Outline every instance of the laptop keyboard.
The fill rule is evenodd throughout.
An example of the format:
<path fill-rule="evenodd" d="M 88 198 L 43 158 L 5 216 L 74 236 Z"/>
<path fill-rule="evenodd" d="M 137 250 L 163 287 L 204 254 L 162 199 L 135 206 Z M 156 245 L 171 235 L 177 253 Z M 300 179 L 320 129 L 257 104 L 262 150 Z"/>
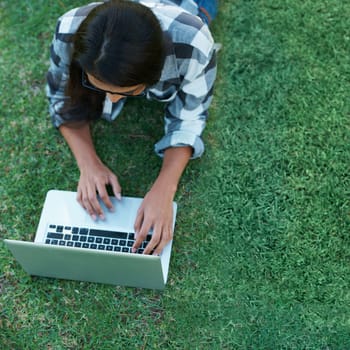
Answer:
<path fill-rule="evenodd" d="M 98 229 L 89 229 L 85 227 L 67 226 L 52 224 L 49 223 L 45 240 L 46 244 L 62 246 L 84 248 L 96 250 L 130 253 L 135 240 L 134 233 L 102 230 Z M 142 254 L 152 236 L 148 235 L 137 251 L 137 253 Z"/>

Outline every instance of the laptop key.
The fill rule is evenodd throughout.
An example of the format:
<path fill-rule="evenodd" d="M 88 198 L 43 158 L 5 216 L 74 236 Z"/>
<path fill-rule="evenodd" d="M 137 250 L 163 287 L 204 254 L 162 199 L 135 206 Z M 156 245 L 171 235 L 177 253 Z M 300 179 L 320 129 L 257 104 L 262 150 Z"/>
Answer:
<path fill-rule="evenodd" d="M 106 247 L 107 252 L 108 251 L 112 251 L 113 250 L 113 246 L 109 245 Z"/>
<path fill-rule="evenodd" d="M 73 247 L 74 244 L 73 241 L 68 241 L 67 244 L 67 246 L 72 247 Z"/>
<path fill-rule="evenodd" d="M 111 242 L 112 245 L 118 245 L 118 240 L 116 239 L 112 239 Z"/>
<path fill-rule="evenodd" d="M 59 243 L 60 246 L 65 246 L 66 242 L 64 240 L 60 240 Z"/>
<path fill-rule="evenodd" d="M 73 241 L 78 241 L 79 240 L 79 236 L 77 235 L 73 235 L 72 238 Z"/>
<path fill-rule="evenodd" d="M 105 250 L 105 246 L 103 245 L 98 245 L 98 249 L 101 250 Z"/>
<path fill-rule="evenodd" d="M 111 231 L 92 229 L 90 229 L 90 235 L 92 235 L 102 237 L 113 238 L 122 239 L 126 239 L 128 234 L 125 232 Z"/>
<path fill-rule="evenodd" d="M 77 227 L 73 227 L 72 229 L 72 233 L 75 234 L 77 234 L 79 232 L 79 228 Z"/>
<path fill-rule="evenodd" d="M 53 245 L 57 245 L 58 244 L 58 240 L 54 239 L 51 241 L 52 246 Z"/>
<path fill-rule="evenodd" d="M 79 233 L 79 234 L 83 235 L 87 235 L 88 233 L 88 229 L 86 228 L 80 228 Z"/>
<path fill-rule="evenodd" d="M 125 246 L 126 245 L 126 241 L 124 240 L 120 240 L 119 244 L 121 245 L 119 246 Z"/>
<path fill-rule="evenodd" d="M 93 249 L 97 249 L 97 244 L 94 244 L 94 243 L 90 245 L 90 248 Z"/>
<path fill-rule="evenodd" d="M 88 238 L 88 242 L 93 243 L 95 240 L 95 238 L 90 236 Z"/>
<path fill-rule="evenodd" d="M 114 249 L 114 251 L 119 252 L 121 251 L 121 247 L 119 246 L 115 246 Z"/>
<path fill-rule="evenodd" d="M 81 247 L 81 243 L 79 242 L 75 242 L 74 245 L 74 247 Z"/>
<path fill-rule="evenodd" d="M 82 247 L 85 248 L 89 248 L 89 244 L 87 243 L 83 243 Z"/>
<path fill-rule="evenodd" d="M 82 242 L 86 242 L 87 238 L 86 236 L 80 236 L 79 241 Z"/>
<path fill-rule="evenodd" d="M 50 239 L 46 239 L 45 243 L 48 244 L 50 244 L 51 240 L 50 242 Z"/>
<path fill-rule="evenodd" d="M 131 240 L 135 240 L 135 234 L 133 233 L 129 233 L 128 239 Z"/>
<path fill-rule="evenodd" d="M 103 243 L 106 244 L 110 244 L 110 239 L 108 238 L 104 238 Z"/>
<path fill-rule="evenodd" d="M 57 232 L 63 232 L 63 226 L 57 226 L 56 231 Z"/>
<path fill-rule="evenodd" d="M 60 239 L 64 238 L 63 237 L 63 234 L 59 233 L 49 232 L 47 234 L 47 238 Z"/>
<path fill-rule="evenodd" d="M 132 247 L 134 243 L 134 241 L 128 240 L 127 245 L 128 247 Z"/>
<path fill-rule="evenodd" d="M 130 251 L 129 248 L 125 247 L 123 247 L 122 250 L 122 252 L 129 252 Z"/>
<path fill-rule="evenodd" d="M 71 239 L 71 235 L 69 234 L 65 234 L 64 237 L 65 240 L 70 240 Z"/>

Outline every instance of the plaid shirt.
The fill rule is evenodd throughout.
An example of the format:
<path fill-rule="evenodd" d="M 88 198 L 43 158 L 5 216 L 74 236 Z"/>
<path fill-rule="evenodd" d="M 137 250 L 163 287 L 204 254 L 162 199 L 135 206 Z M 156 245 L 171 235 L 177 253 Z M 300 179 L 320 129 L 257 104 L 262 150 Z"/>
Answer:
<path fill-rule="evenodd" d="M 147 89 L 147 98 L 166 103 L 164 135 L 155 145 L 155 151 L 158 155 L 162 156 L 164 150 L 169 147 L 192 146 L 193 150 L 192 158 L 200 157 L 204 150 L 204 145 L 201 136 L 205 126 L 208 114 L 208 109 L 212 99 L 213 86 L 216 75 L 216 59 L 214 41 L 206 25 L 196 16 L 198 9 L 193 0 L 156 0 L 151 2 L 146 0 L 141 2 L 150 8 L 158 19 L 160 23 L 167 41 L 167 51 L 166 58 L 159 82 Z M 73 50 L 72 38 L 81 23 L 93 8 L 101 3 L 92 3 L 85 6 L 71 10 L 58 19 L 58 23 L 51 47 L 50 66 L 47 77 L 46 93 L 49 100 L 49 109 L 54 126 L 58 127 L 65 122 L 60 112 L 67 97 L 64 92 L 69 76 L 69 68 Z M 110 121 L 116 118 L 125 104 L 126 98 L 113 103 L 106 97 L 101 117 Z"/>

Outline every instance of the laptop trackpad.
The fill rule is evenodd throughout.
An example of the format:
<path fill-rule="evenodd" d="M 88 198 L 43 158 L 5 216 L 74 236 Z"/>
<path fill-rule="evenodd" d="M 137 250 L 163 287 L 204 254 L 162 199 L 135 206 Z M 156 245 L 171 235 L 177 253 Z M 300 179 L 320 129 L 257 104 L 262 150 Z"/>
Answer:
<path fill-rule="evenodd" d="M 114 209 L 115 210 L 111 211 L 100 201 L 101 206 L 103 210 L 105 218 L 104 220 L 98 218 L 95 222 L 89 215 L 85 215 L 85 224 L 90 227 L 93 226 L 97 226 L 101 228 L 110 229 L 112 228 L 117 229 L 132 231 L 136 217 L 137 211 L 142 201 L 141 199 L 137 198 L 123 197 L 122 200 L 118 200 L 110 196 Z"/>

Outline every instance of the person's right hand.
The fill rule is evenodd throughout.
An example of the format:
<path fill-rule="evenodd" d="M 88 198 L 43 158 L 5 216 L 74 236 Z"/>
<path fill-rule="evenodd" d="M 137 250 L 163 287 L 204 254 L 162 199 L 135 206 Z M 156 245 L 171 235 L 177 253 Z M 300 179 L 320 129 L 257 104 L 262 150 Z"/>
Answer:
<path fill-rule="evenodd" d="M 77 192 L 77 200 L 95 221 L 97 218 L 104 219 L 104 213 L 98 200 L 97 195 L 101 198 L 102 201 L 109 210 L 113 211 L 113 205 L 108 195 L 106 187 L 107 185 L 111 186 L 115 197 L 120 200 L 121 198 L 121 188 L 116 175 L 107 167 L 101 162 L 97 162 L 80 168 L 80 177 Z"/>

